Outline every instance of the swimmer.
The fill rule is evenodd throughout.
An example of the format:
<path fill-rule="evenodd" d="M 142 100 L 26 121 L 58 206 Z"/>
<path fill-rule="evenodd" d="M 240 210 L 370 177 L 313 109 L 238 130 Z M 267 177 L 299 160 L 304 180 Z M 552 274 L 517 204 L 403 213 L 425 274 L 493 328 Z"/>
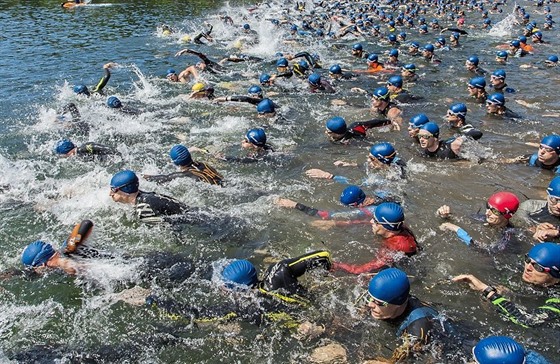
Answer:
<path fill-rule="evenodd" d="M 193 91 L 187 97 L 187 99 L 193 99 L 200 100 L 204 99 L 213 100 L 215 99 L 214 92 L 215 91 L 213 86 L 211 85 L 200 82 L 198 82 L 193 85 L 191 89 Z"/>
<path fill-rule="evenodd" d="M 191 72 L 196 79 L 198 79 L 198 72 L 207 71 L 213 74 L 217 74 L 225 72 L 225 68 L 217 63 L 211 60 L 204 54 L 188 48 L 176 52 L 175 57 L 178 57 L 185 54 L 192 54 L 196 56 L 202 60 L 194 66 L 197 73 L 195 73 L 192 69 Z M 184 72 L 190 67 L 187 67 Z"/>
<path fill-rule="evenodd" d="M 398 130 L 400 128 L 398 124 L 391 124 L 391 121 L 387 119 L 375 119 L 359 122 L 354 122 L 349 125 L 347 125 L 345 120 L 341 117 L 337 116 L 329 119 L 326 123 L 326 128 L 325 132 L 331 142 L 343 144 L 348 144 L 353 139 L 362 139 L 367 137 L 367 131 L 372 128 L 380 127 L 388 125 L 391 125 Z"/>
<path fill-rule="evenodd" d="M 86 85 L 80 84 L 74 86 L 73 90 L 75 94 L 80 95 L 89 96 L 93 93 L 103 94 L 103 89 L 107 84 L 110 79 L 111 75 L 110 69 L 118 66 L 119 65 L 113 62 L 110 62 L 103 65 L 104 74 L 100 80 L 91 92 L 89 90 Z"/>
<path fill-rule="evenodd" d="M 421 55 L 420 50 L 420 44 L 417 42 L 412 42 L 409 44 L 408 51 L 408 55 L 413 56 L 417 56 Z"/>
<path fill-rule="evenodd" d="M 309 88 L 310 92 L 315 93 L 329 93 L 331 94 L 336 92 L 333 86 L 327 81 L 322 79 L 322 78 L 319 73 L 314 73 L 310 75 L 309 76 L 307 80 L 309 85 Z"/>
<path fill-rule="evenodd" d="M 247 131 L 241 143 L 242 150 L 247 153 L 244 157 L 232 156 L 226 156 L 222 154 L 216 154 L 212 156 L 217 159 L 229 162 L 242 163 L 254 163 L 262 161 L 271 157 L 268 153 L 274 151 L 273 147 L 267 142 L 267 137 L 264 129 L 260 128 L 254 128 Z"/>
<path fill-rule="evenodd" d="M 391 101 L 389 89 L 385 87 L 382 87 L 374 90 L 371 101 L 371 110 L 385 117 L 390 120 L 392 124 L 402 125 L 402 111 L 395 103 Z"/>
<path fill-rule="evenodd" d="M 400 62 L 398 58 L 399 56 L 399 51 L 396 49 L 391 49 L 388 54 L 388 59 L 384 64 L 386 68 L 398 69 L 402 67 L 402 62 Z"/>
<path fill-rule="evenodd" d="M 351 54 L 353 57 L 360 58 L 368 58 L 369 54 L 368 52 L 364 51 L 363 47 L 361 43 L 357 43 L 352 46 Z"/>
<path fill-rule="evenodd" d="M 120 155 L 117 151 L 107 146 L 91 142 L 86 143 L 80 146 L 76 146 L 72 141 L 66 139 L 58 141 L 55 147 L 55 152 L 58 156 L 63 157 L 79 156 L 80 157 L 95 157 L 111 155 Z"/>
<path fill-rule="evenodd" d="M 499 69 L 492 73 L 492 74 L 490 78 L 491 84 L 495 92 L 504 93 L 515 93 L 515 89 L 508 87 L 505 81 L 506 77 L 506 73 L 503 69 Z"/>
<path fill-rule="evenodd" d="M 508 59 L 508 52 L 506 51 L 498 51 L 495 59 L 499 64 L 506 64 Z"/>
<path fill-rule="evenodd" d="M 114 109 L 124 114 L 132 115 L 135 116 L 140 114 L 141 112 L 140 110 L 133 108 L 127 105 L 123 105 L 119 98 L 115 96 L 111 96 L 107 99 L 106 104 L 108 108 Z"/>
<path fill-rule="evenodd" d="M 420 143 L 418 136 L 419 130 L 420 132 L 420 127 L 430 122 L 429 118 L 424 114 L 418 114 L 410 118 L 408 129 L 408 133 L 409 137 L 413 139 L 416 143 Z"/>
<path fill-rule="evenodd" d="M 526 349 L 516 341 L 506 336 L 490 336 L 480 341 L 473 349 L 472 354 L 476 364 L 496 364 L 500 362 L 511 364 L 550 364 L 550 362 L 541 355 L 534 351 Z"/>
<path fill-rule="evenodd" d="M 468 71 L 475 74 L 479 76 L 484 76 L 487 72 L 483 69 L 479 67 L 479 59 L 478 57 L 473 55 L 468 58 L 465 63 L 465 66 L 467 70 Z"/>
<path fill-rule="evenodd" d="M 248 90 L 248 95 L 238 95 L 217 97 L 213 101 L 218 103 L 221 102 L 243 102 L 248 103 L 254 105 L 258 105 L 262 101 L 264 97 L 264 93 L 261 87 L 256 85 L 252 85 Z"/>
<path fill-rule="evenodd" d="M 483 133 L 479 130 L 475 128 L 470 124 L 466 123 L 467 107 L 464 103 L 455 103 L 449 107 L 446 115 L 446 119 L 450 127 L 454 129 L 459 129 L 460 134 L 478 141 L 482 137 Z"/>
<path fill-rule="evenodd" d="M 488 95 L 485 89 L 486 85 L 486 81 L 485 81 L 484 77 L 475 77 L 470 80 L 467 85 L 467 90 L 470 96 L 475 99 L 479 103 L 486 103 Z"/>
<path fill-rule="evenodd" d="M 541 141 L 537 152 L 513 158 L 500 160 L 500 162 L 508 164 L 511 163 L 528 163 L 529 166 L 537 167 L 542 169 L 551 171 L 555 174 L 560 174 L 560 136 L 553 134 L 544 137 Z"/>
<path fill-rule="evenodd" d="M 399 103 L 408 103 L 414 100 L 419 99 L 410 94 L 408 90 L 403 89 L 403 79 L 400 75 L 396 75 L 390 77 L 387 82 L 386 86 L 390 93 L 390 100 Z"/>
<path fill-rule="evenodd" d="M 420 147 L 423 149 L 422 154 L 423 157 L 442 159 L 458 159 L 461 148 L 464 138 L 462 137 L 453 138 L 449 140 L 439 140 L 439 128 L 437 124 L 433 122 L 429 122 L 421 126 L 417 136 L 419 140 Z"/>
<path fill-rule="evenodd" d="M 179 171 L 177 172 L 165 175 L 143 175 L 143 178 L 149 181 L 153 181 L 159 183 L 168 182 L 176 178 L 186 177 L 214 185 L 223 185 L 223 176 L 218 173 L 214 168 L 207 164 L 202 162 L 194 161 L 189 150 L 182 145 L 175 145 L 170 150 L 169 155 L 173 163 L 178 167 Z M 194 150 L 200 150 L 197 148 L 190 148 Z"/>
<path fill-rule="evenodd" d="M 422 50 L 422 57 L 423 55 L 425 61 L 429 63 L 435 64 L 439 64 L 442 62 L 435 56 L 434 52 L 435 48 L 432 44 L 426 44 Z"/>
<path fill-rule="evenodd" d="M 498 230 L 500 232 L 499 239 L 494 242 L 486 242 L 473 239 L 468 232 L 457 225 L 449 222 L 441 223 L 440 230 L 447 230 L 455 232 L 458 238 L 466 245 L 484 249 L 493 253 L 504 250 L 507 246 L 514 232 L 514 228 L 510 221 L 518 209 L 520 203 L 516 195 L 510 192 L 503 191 L 494 194 L 487 199 L 485 216 L 484 217 L 485 225 Z M 438 216 L 448 219 L 451 214 L 450 206 L 444 205 L 437 210 Z"/>
<path fill-rule="evenodd" d="M 401 77 L 406 81 L 411 83 L 416 82 L 418 81 L 419 77 L 416 72 L 418 70 L 415 64 L 411 63 L 410 64 L 406 64 L 402 66 L 401 71 Z"/>
<path fill-rule="evenodd" d="M 405 218 L 403 209 L 399 204 L 392 202 L 383 202 L 377 206 L 370 221 L 374 235 L 381 238 L 381 247 L 378 251 L 374 259 L 364 264 L 356 265 L 333 261 L 332 268 L 334 271 L 341 270 L 355 275 L 376 271 L 383 267 L 392 265 L 399 260 L 395 253 L 400 252 L 409 257 L 415 255 L 418 249 L 417 243 L 414 235 L 408 227 L 404 223 Z"/>
<path fill-rule="evenodd" d="M 497 312 L 508 320 L 515 324 L 525 328 L 538 326 L 557 321 L 559 317 L 560 307 L 560 299 L 556 297 L 551 297 L 545 300 L 543 304 L 537 308 L 532 310 L 524 309 L 522 311 L 518 304 L 513 302 L 502 295 L 506 293 L 500 291 L 496 288 L 483 282 L 472 274 L 463 274 L 457 276 L 452 279 L 453 282 L 462 282 L 467 283 L 472 290 L 480 292 L 483 300 L 491 302 L 495 307 Z M 545 242 L 534 245 L 523 258 L 524 268 L 521 280 L 538 288 L 554 287 L 560 283 L 560 244 Z"/>
<path fill-rule="evenodd" d="M 495 93 L 488 96 L 486 102 L 486 106 L 487 114 L 505 117 L 515 119 L 520 118 L 520 116 L 505 106 L 505 96 L 501 93 Z"/>
<path fill-rule="evenodd" d="M 384 70 L 384 66 L 383 64 L 379 62 L 377 54 L 369 54 L 366 61 L 368 67 L 364 70 L 353 70 L 353 72 L 358 73 L 374 73 L 379 72 Z"/>

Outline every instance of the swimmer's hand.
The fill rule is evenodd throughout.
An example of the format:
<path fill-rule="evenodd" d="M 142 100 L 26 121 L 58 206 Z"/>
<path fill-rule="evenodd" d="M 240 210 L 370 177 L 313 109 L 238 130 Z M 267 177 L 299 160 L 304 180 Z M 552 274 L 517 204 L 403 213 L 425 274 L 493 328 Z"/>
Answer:
<path fill-rule="evenodd" d="M 181 50 L 175 54 L 175 57 L 178 57 L 186 53 L 191 53 L 194 51 L 190 50 L 192 49 L 186 48 L 182 50 Z"/>
<path fill-rule="evenodd" d="M 436 212 L 437 215 L 442 218 L 448 218 L 451 213 L 450 207 L 448 205 L 444 205 L 439 208 L 438 209 Z"/>
<path fill-rule="evenodd" d="M 396 131 L 400 131 L 401 130 L 400 125 L 396 120 L 392 120 L 391 123 L 391 129 Z"/>
<path fill-rule="evenodd" d="M 223 97 L 218 97 L 213 99 L 212 102 L 215 103 L 219 103 L 228 101 L 226 96 L 221 96 Z"/>
<path fill-rule="evenodd" d="M 274 202 L 274 204 L 281 207 L 290 208 L 295 208 L 297 204 L 297 202 L 289 199 L 283 198 L 277 198 Z"/>
<path fill-rule="evenodd" d="M 457 232 L 460 228 L 459 226 L 451 223 L 445 222 L 447 223 L 442 223 L 439 227 L 440 230 L 444 231 L 448 230 L 450 231 Z"/>
<path fill-rule="evenodd" d="M 345 162 L 341 160 L 338 160 L 333 163 L 335 166 L 344 167 L 357 167 L 357 163 L 349 162 Z"/>
<path fill-rule="evenodd" d="M 550 223 L 542 223 L 538 225 L 537 224 L 536 231 L 533 236 L 536 240 L 542 242 L 548 239 L 549 238 L 554 238 L 560 236 L 560 231 L 557 226 L 554 225 Z"/>
<path fill-rule="evenodd" d="M 323 230 L 327 230 L 332 228 L 336 226 L 336 222 L 331 220 L 316 220 L 311 223 L 312 226 L 319 229 Z M 333 266 L 334 268 L 334 264 L 333 262 Z"/>
<path fill-rule="evenodd" d="M 310 169 L 305 172 L 305 173 L 308 177 L 322 179 L 331 179 L 335 176 L 334 175 L 328 172 L 324 171 L 320 169 Z"/>
<path fill-rule="evenodd" d="M 210 153 L 207 149 L 195 147 L 196 146 L 192 146 L 188 148 L 190 152 L 201 152 L 206 154 L 210 154 Z"/>
<path fill-rule="evenodd" d="M 481 281 L 473 275 L 467 274 L 463 274 L 452 278 L 452 282 L 461 282 L 468 283 L 469 287 L 474 290 L 477 291 L 484 291 L 488 286 L 488 285 Z"/>
<path fill-rule="evenodd" d="M 110 63 L 106 63 L 103 67 L 104 69 L 115 68 L 119 66 L 118 64 L 113 62 L 108 62 Z"/>
<path fill-rule="evenodd" d="M 367 91 L 363 89 L 356 87 L 354 87 L 350 89 L 351 92 L 355 92 L 360 93 L 367 94 Z"/>

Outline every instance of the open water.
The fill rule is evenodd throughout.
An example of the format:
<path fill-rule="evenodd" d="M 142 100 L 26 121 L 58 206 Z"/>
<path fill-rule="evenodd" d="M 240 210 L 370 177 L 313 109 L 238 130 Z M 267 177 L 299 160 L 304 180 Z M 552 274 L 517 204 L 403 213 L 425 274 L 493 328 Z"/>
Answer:
<path fill-rule="evenodd" d="M 303 280 L 317 298 L 317 308 L 301 314 L 307 319 L 327 326 L 321 337 L 299 341 L 290 330 L 277 325 L 261 327 L 247 324 L 201 327 L 159 316 L 151 310 L 116 302 L 115 293 L 137 284 L 194 305 L 219 303 L 223 296 L 214 282 L 194 279 L 172 286 L 141 280 L 142 257 L 156 251 L 187 254 L 198 261 L 200 270 L 224 264 L 227 258 L 248 258 L 262 270 L 275 259 L 299 255 L 314 249 L 329 249 L 337 261 L 366 262 L 376 251 L 368 225 L 324 231 L 311 226 L 312 219 L 294 210 L 283 210 L 273 205 L 275 196 L 287 197 L 321 209 L 342 209 L 337 200 L 344 186 L 330 181 L 308 179 L 303 171 L 316 167 L 359 181 L 368 178 L 367 193 L 378 189 L 392 192 L 402 198 L 407 220 L 424 250 L 402 267 L 412 276 L 412 293 L 434 305 L 475 340 L 493 334 L 510 335 L 556 362 L 560 356 L 558 330 L 522 329 L 499 319 L 491 307 L 464 286 L 446 283 L 451 276 L 470 272 L 487 282 L 506 285 L 518 294 L 511 296 L 530 309 L 538 306 L 552 292 L 536 291 L 521 282 L 522 256 L 534 243 L 530 234 L 520 233 L 506 250 L 494 256 L 467 248 L 450 232 L 441 232 L 435 210 L 443 204 L 451 205 L 458 222 L 477 237 L 484 237 L 486 229 L 468 216 L 482 211 L 487 197 L 500 189 L 515 192 L 521 199 L 542 198 L 552 174 L 525 166 L 496 164 L 492 159 L 533 153 L 536 148 L 525 145 L 559 130 L 558 68 L 544 68 L 542 61 L 560 49 L 557 30 L 544 32 L 547 44 L 537 45 L 535 54 L 501 66 L 493 62 L 497 47 L 515 38 L 522 27 L 512 25 L 512 4 L 505 5 L 503 14 L 490 14 L 494 23 L 502 22 L 494 32 L 469 29 L 460 49 L 437 53 L 443 62 L 438 68 L 404 55 L 400 59 L 420 66 L 420 80 L 408 89 L 423 99 L 403 107 L 405 123 L 402 131 L 376 130 L 368 141 L 344 146 L 330 144 L 323 135 L 325 120 L 338 114 L 349 122 L 371 119 L 366 96 L 350 92 L 351 86 L 374 90 L 388 76 L 366 77 L 336 84 L 336 95 L 311 94 L 298 79 L 283 83 L 283 92 L 273 98 L 285 120 L 273 123 L 257 117 L 253 106 L 184 101 L 192 85 L 170 84 L 164 79 L 167 68 L 180 69 L 198 60 L 193 56 L 173 57 L 183 47 L 196 48 L 215 60 L 241 51 L 265 59 L 262 63 L 228 63 L 229 72 L 221 78 L 206 76 L 218 95 L 244 94 L 263 72 L 274 73 L 275 52 L 294 53 L 304 50 L 319 54 L 325 67 L 338 62 L 348 70 L 366 67 L 348 54 L 352 44 L 360 40 L 366 49 L 381 54 L 389 49 L 372 38 L 350 38 L 336 41 L 305 38 L 295 43 L 282 43 L 289 27 L 275 28 L 268 18 L 281 18 L 283 8 L 273 3 L 251 14 L 250 6 L 200 1 L 106 1 L 67 11 L 54 1 L 25 2 L 4 0 L 0 2 L 0 180 L 0 239 L 1 271 L 20 269 L 20 252 L 28 242 L 41 239 L 59 246 L 77 221 L 90 218 L 96 225 L 90 243 L 114 257 L 93 262 L 87 275 L 74 278 L 55 273 L 32 279 L 24 275 L 3 279 L 0 288 L 0 360 L 7 362 L 71 362 L 222 363 L 305 362 L 314 348 L 336 340 L 346 347 L 350 363 L 377 357 L 389 357 L 395 344 L 394 329 L 361 315 L 354 305 L 370 278 L 316 274 Z M 169 194 L 193 206 L 207 207 L 215 213 L 243 220 L 238 227 L 216 226 L 213 232 L 137 224 L 130 207 L 114 203 L 109 196 L 109 180 L 116 171 L 127 167 L 140 174 L 169 173 L 174 169 L 166 153 L 176 143 L 207 148 L 214 152 L 239 153 L 239 143 L 248 128 L 266 126 L 269 141 L 281 156 L 279 165 L 255 164 L 238 166 L 209 160 L 229 181 L 225 189 L 179 179 L 162 186 L 141 179 L 141 189 Z M 467 160 L 458 162 L 423 160 L 405 131 L 408 119 L 421 111 L 441 125 L 448 106 L 454 102 L 467 102 L 469 121 L 484 132 L 483 140 L 465 147 Z M 471 76 L 464 68 L 465 58 L 476 53 L 487 71 L 503 68 L 507 73 L 507 83 L 518 91 L 507 97 L 507 105 L 523 119 L 507 120 L 486 116 L 484 107 L 469 101 L 465 84 Z M 410 167 L 407 182 L 396 182 L 374 172 L 333 166 L 335 159 L 364 163 L 371 142 L 390 141 Z M 117 114 L 104 106 L 105 98 L 86 99 L 72 94 L 73 84 L 95 85 L 108 61 L 119 63 L 105 91 L 144 112 L 136 118 Z M 122 157 L 99 161 L 57 158 L 52 149 L 61 138 L 70 138 L 77 144 L 93 141 L 117 148 Z M 74 101 L 91 130 L 81 134 L 57 120 L 58 109 Z M 214 25 L 214 45 L 183 44 L 181 38 L 202 31 L 204 20 Z M 239 40 L 239 26 L 246 22 L 259 33 L 259 44 L 249 47 Z M 407 30 L 408 38 L 423 44 L 434 41 L 438 34 L 418 35 L 415 30 Z M 529 2 L 521 2 L 541 25 L 545 17 Z M 218 13 L 231 15 L 237 27 L 230 27 L 219 20 Z M 467 13 L 467 24 L 481 24 L 480 13 Z M 161 25 L 169 24 L 176 32 L 165 37 Z M 331 106 L 332 99 L 344 99 L 348 106 Z M 442 125 L 442 136 L 447 137 L 453 133 Z M 558 14 L 559 4 L 551 4 L 553 14 Z"/>

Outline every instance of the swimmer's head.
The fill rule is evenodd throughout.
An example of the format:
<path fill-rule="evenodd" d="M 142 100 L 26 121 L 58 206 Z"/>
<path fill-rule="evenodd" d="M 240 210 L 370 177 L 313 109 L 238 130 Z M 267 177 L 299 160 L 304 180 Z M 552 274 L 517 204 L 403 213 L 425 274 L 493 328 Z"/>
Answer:
<path fill-rule="evenodd" d="M 342 73 L 342 69 L 340 65 L 338 64 L 333 64 L 329 69 L 329 74 L 332 75 L 341 75 Z"/>
<path fill-rule="evenodd" d="M 288 67 L 288 63 L 289 64 L 287 59 L 282 57 L 283 58 L 278 59 L 276 63 L 276 67 L 279 68 L 283 68 Z"/>
<path fill-rule="evenodd" d="M 174 164 L 178 166 L 188 166 L 192 165 L 193 162 L 192 157 L 189 151 L 185 146 L 181 145 L 176 145 L 171 148 L 169 155 Z"/>
<path fill-rule="evenodd" d="M 385 142 L 375 144 L 371 147 L 369 152 L 371 157 L 375 158 L 382 163 L 387 165 L 391 164 L 396 156 L 396 151 L 391 143 Z"/>
<path fill-rule="evenodd" d="M 166 77 L 169 81 L 176 82 L 178 81 L 178 75 L 177 75 L 175 70 L 171 68 L 167 70 Z"/>
<path fill-rule="evenodd" d="M 544 137 L 541 141 L 540 144 L 541 146 L 545 146 L 552 149 L 558 154 L 560 155 L 560 135 L 556 135 L 552 134 L 554 135 L 549 135 Z"/>
<path fill-rule="evenodd" d="M 261 87 L 256 85 L 252 85 L 248 90 L 248 96 L 252 97 L 263 98 L 263 91 Z"/>
<path fill-rule="evenodd" d="M 56 252 L 51 245 L 42 241 L 35 241 L 27 246 L 22 252 L 21 261 L 24 266 L 29 267 L 38 267 L 44 265 L 54 256 Z"/>
<path fill-rule="evenodd" d="M 558 56 L 554 55 L 550 55 L 545 61 L 545 65 L 546 64 L 549 66 L 554 66 L 558 65 L 559 60 Z"/>
<path fill-rule="evenodd" d="M 192 92 L 200 92 L 205 90 L 205 84 L 201 82 L 196 82 L 191 88 Z"/>
<path fill-rule="evenodd" d="M 308 83 L 312 86 L 320 86 L 321 84 L 321 78 L 320 74 L 316 73 L 312 73 L 308 78 Z"/>
<path fill-rule="evenodd" d="M 63 155 L 65 155 L 72 151 L 76 147 L 74 143 L 69 140 L 60 140 L 56 145 L 55 150 L 56 154 Z"/>
<path fill-rule="evenodd" d="M 376 100 L 387 101 L 389 100 L 390 94 L 389 89 L 388 91 L 387 87 L 381 87 L 376 89 L 375 89 L 373 93 L 372 98 Z"/>
<path fill-rule="evenodd" d="M 246 260 L 234 260 L 234 261 L 225 266 L 221 274 L 223 281 L 228 285 L 239 285 L 253 287 L 258 281 L 257 272 L 253 264 Z"/>
<path fill-rule="evenodd" d="M 525 350 L 521 345 L 511 338 L 503 336 L 491 336 L 480 341 L 473 349 L 473 356 L 476 362 L 482 364 L 504 363 L 513 364 L 525 364 Z"/>
<path fill-rule="evenodd" d="M 91 96 L 90 95 L 90 93 L 86 85 L 81 84 L 79 85 L 75 85 L 73 88 L 73 92 L 79 95 Z"/>
<path fill-rule="evenodd" d="M 259 115 L 274 114 L 275 112 L 275 106 L 273 102 L 269 99 L 265 98 L 257 105 L 256 109 Z"/>
<path fill-rule="evenodd" d="M 352 185 L 345 188 L 341 194 L 340 199 L 341 203 L 347 206 L 357 206 L 363 203 L 366 198 L 366 196 L 363 190 L 357 186 Z"/>
<path fill-rule="evenodd" d="M 496 55 L 496 60 L 499 62 L 506 62 L 508 58 L 508 52 L 506 51 L 498 51 Z"/>
<path fill-rule="evenodd" d="M 113 108 L 121 108 L 122 106 L 122 104 L 120 100 L 115 96 L 110 96 L 107 100 L 107 102 L 106 103 L 108 107 Z"/>
<path fill-rule="evenodd" d="M 343 135 L 346 133 L 347 129 L 347 125 L 345 121 L 342 117 L 337 116 L 337 117 L 330 118 L 326 123 L 326 128 L 328 132 L 339 135 Z"/>
<path fill-rule="evenodd" d="M 271 77 L 269 74 L 262 74 L 259 79 L 260 84 L 264 86 L 266 85 L 270 85 Z"/>
<path fill-rule="evenodd" d="M 121 191 L 125 193 L 130 194 L 138 192 L 139 188 L 139 181 L 137 175 L 133 171 L 129 170 L 123 170 L 116 173 L 112 178 L 110 182 L 111 192 L 114 193 Z"/>

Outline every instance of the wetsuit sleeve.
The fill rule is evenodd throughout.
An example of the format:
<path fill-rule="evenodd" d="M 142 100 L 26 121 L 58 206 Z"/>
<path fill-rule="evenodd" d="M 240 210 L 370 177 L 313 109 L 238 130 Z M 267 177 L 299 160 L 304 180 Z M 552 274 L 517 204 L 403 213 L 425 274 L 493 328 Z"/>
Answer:
<path fill-rule="evenodd" d="M 348 273 L 355 274 L 359 274 L 372 272 L 380 269 L 385 266 L 392 264 L 394 259 L 391 253 L 388 249 L 382 248 L 374 259 L 364 264 L 356 265 L 338 262 L 333 262 L 333 270 L 342 270 Z"/>
<path fill-rule="evenodd" d="M 81 115 L 78 109 L 74 103 L 68 103 L 70 104 L 66 104 L 63 108 L 63 113 L 65 113 L 70 112 L 72 119 L 73 122 L 79 121 L 81 119 Z"/>
<path fill-rule="evenodd" d="M 496 292 L 491 298 L 492 303 L 500 314 L 504 316 L 510 321 L 525 328 L 532 326 L 537 326 L 544 323 L 554 316 L 560 317 L 560 299 L 556 298 L 553 298 L 546 300 L 544 305 L 539 307 L 531 313 L 522 312 L 515 304 Z"/>
<path fill-rule="evenodd" d="M 104 68 L 104 74 L 92 92 L 102 93 L 101 92 L 104 87 L 105 87 L 109 80 L 111 76 L 111 74 L 109 68 Z"/>
<path fill-rule="evenodd" d="M 237 96 L 233 95 L 235 96 L 228 96 L 226 99 L 226 101 L 238 102 L 244 102 L 249 103 L 255 105 L 257 105 L 263 100 L 258 98 L 246 96 Z"/>
<path fill-rule="evenodd" d="M 364 135 L 366 130 L 373 128 L 385 126 L 391 124 L 391 121 L 387 119 L 373 119 L 371 120 L 363 121 L 359 122 L 355 122 L 349 125 L 348 129 L 354 131 L 355 129 L 358 133 L 363 130 Z"/>
<path fill-rule="evenodd" d="M 338 183 L 345 184 L 350 184 L 350 182 L 348 178 L 344 176 L 340 176 L 334 175 L 332 179 Z"/>
<path fill-rule="evenodd" d="M 314 251 L 295 258 L 290 259 L 286 262 L 291 274 L 296 278 L 301 276 L 311 269 L 320 268 L 327 270 L 330 270 L 331 266 L 331 261 L 330 252 L 324 250 Z"/>
<path fill-rule="evenodd" d="M 464 243 L 468 246 L 472 244 L 473 243 L 473 239 L 472 238 L 464 229 L 460 228 L 459 228 L 456 233 L 457 235 L 461 240 Z"/>
<path fill-rule="evenodd" d="M 483 135 L 483 133 L 479 130 L 474 128 L 470 128 L 470 129 L 463 131 L 463 133 L 462 134 L 475 140 L 479 140 Z"/>
<path fill-rule="evenodd" d="M 296 204 L 295 208 L 300 211 L 301 211 L 310 216 L 317 216 L 319 212 L 320 211 L 314 208 L 310 207 L 309 207 L 300 203 L 296 203 Z"/>
<path fill-rule="evenodd" d="M 282 77 L 289 78 L 293 76 L 293 72 L 290 70 L 287 71 L 282 73 L 278 73 L 276 76 L 276 78 Z"/>
<path fill-rule="evenodd" d="M 148 181 L 150 181 L 158 183 L 163 183 L 168 182 L 177 178 L 187 177 L 195 179 L 199 179 L 197 177 L 193 175 L 186 172 L 175 172 L 170 174 L 154 175 L 147 175 L 143 177 Z"/>

